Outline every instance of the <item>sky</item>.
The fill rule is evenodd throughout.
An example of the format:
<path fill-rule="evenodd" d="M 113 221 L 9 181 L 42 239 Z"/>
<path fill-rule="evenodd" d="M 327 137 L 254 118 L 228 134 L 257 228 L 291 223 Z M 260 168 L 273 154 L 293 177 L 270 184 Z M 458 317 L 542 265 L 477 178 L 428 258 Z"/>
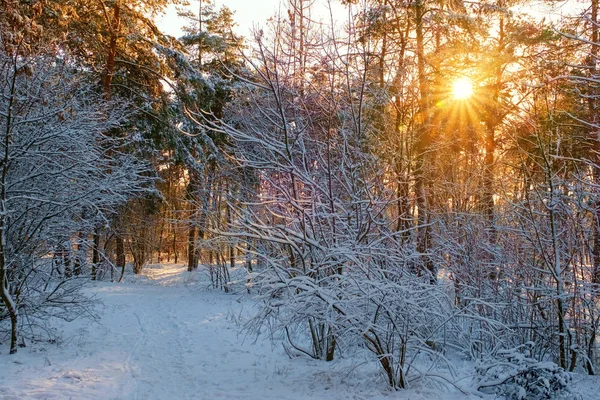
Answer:
<path fill-rule="evenodd" d="M 279 7 L 284 11 L 287 0 L 212 0 L 217 9 L 226 6 L 235 12 L 234 19 L 238 25 L 234 30 L 239 34 L 250 38 L 252 28 L 265 23 L 267 19 L 277 14 Z M 554 21 L 559 19 L 561 15 L 568 15 L 578 12 L 588 6 L 584 3 L 572 0 L 565 0 L 557 2 L 554 7 L 550 7 L 547 1 L 539 0 L 534 0 L 525 7 L 515 8 L 519 11 L 527 13 L 538 19 L 544 18 L 548 21 Z M 170 6 L 164 16 L 157 18 L 157 25 L 164 32 L 176 37 L 182 36 L 181 26 L 183 21 L 178 17 L 175 6 Z M 328 19 L 329 14 L 325 5 L 328 0 L 315 0 L 316 13 L 323 12 L 323 19 Z M 334 13 L 334 18 L 345 19 L 344 7 L 337 1 L 333 1 Z M 198 11 L 198 0 L 190 0 L 192 10 Z"/>
<path fill-rule="evenodd" d="M 251 29 L 255 24 L 263 24 L 270 17 L 276 14 L 281 0 L 212 0 L 216 6 L 216 9 L 226 6 L 235 12 L 234 19 L 239 26 L 237 28 L 237 33 L 248 36 Z M 175 7 L 170 6 L 164 17 L 157 19 L 158 27 L 165 33 L 178 37 L 182 35 L 181 26 L 181 21 L 178 19 Z M 193 9 L 197 10 L 198 1 L 191 1 Z"/>
<path fill-rule="evenodd" d="M 235 12 L 234 19 L 238 25 L 235 29 L 236 33 L 250 38 L 252 28 L 260 25 L 264 25 L 269 18 L 277 14 L 280 7 L 283 13 L 286 8 L 287 0 L 212 0 L 218 10 L 224 5 Z M 182 36 L 181 26 L 183 22 L 177 16 L 176 7 L 170 6 L 164 16 L 157 19 L 157 24 L 161 31 L 176 37 Z M 316 20 L 329 20 L 330 13 L 327 7 L 328 0 L 315 0 L 312 18 Z M 332 1 L 332 7 L 334 11 L 333 18 L 339 21 L 346 17 L 345 7 L 338 1 Z M 192 10 L 197 12 L 198 8 L 198 0 L 190 0 Z"/>

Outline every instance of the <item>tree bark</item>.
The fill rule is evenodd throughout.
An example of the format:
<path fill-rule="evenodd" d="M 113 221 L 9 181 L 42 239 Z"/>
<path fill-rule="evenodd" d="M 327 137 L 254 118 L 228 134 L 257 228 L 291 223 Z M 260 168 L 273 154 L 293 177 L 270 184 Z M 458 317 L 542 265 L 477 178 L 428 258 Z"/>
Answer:
<path fill-rule="evenodd" d="M 97 275 L 97 269 L 99 262 L 100 232 L 99 233 L 100 228 L 96 227 L 94 230 L 93 236 L 92 259 L 92 266 L 91 279 L 96 281 Z"/>
<path fill-rule="evenodd" d="M 414 5 L 415 11 L 415 27 L 416 33 L 418 77 L 420 93 L 420 111 L 422 120 L 415 147 L 416 152 L 415 173 L 415 191 L 418 216 L 417 246 L 417 252 L 421 255 L 422 266 L 418 272 L 423 275 L 428 275 L 431 283 L 433 284 L 437 282 L 437 273 L 432 259 L 429 254 L 431 238 L 431 234 L 429 226 L 429 215 L 425 173 L 425 157 L 430 145 L 431 135 L 430 95 L 425 70 L 424 43 L 424 35 L 423 22 L 426 9 L 423 0 L 417 0 Z"/>
<path fill-rule="evenodd" d="M 121 274 L 119 281 L 120 283 L 123 279 L 125 271 L 126 261 L 124 246 L 124 240 L 118 232 L 115 238 L 116 267 L 121 269 Z"/>
<path fill-rule="evenodd" d="M 17 352 L 18 330 L 18 310 L 16 305 L 13 300 L 9 290 L 9 283 L 7 277 L 8 262 L 6 230 L 7 229 L 6 188 L 6 178 L 8 170 L 9 142 L 9 136 L 7 131 L 4 144 L 5 150 L 2 174 L 2 180 L 0 204 L 0 296 L 8 312 L 11 323 L 11 335 L 10 354 L 14 354 Z"/>
<path fill-rule="evenodd" d="M 114 74 L 116 54 L 117 54 L 117 43 L 121 20 L 120 15 L 120 8 L 119 1 L 116 0 L 113 5 L 112 21 L 106 20 L 110 33 L 110 37 L 105 68 L 102 80 L 103 91 L 105 100 L 109 101 L 111 97 L 111 86 Z M 123 239 L 119 233 L 116 234 L 116 266 L 121 268 L 121 276 L 119 282 L 123 279 L 125 267 L 125 256 Z M 93 262 L 93 278 L 95 281 L 95 273 L 96 263 Z M 97 252 L 96 236 L 94 238 L 94 248 Z"/>
<path fill-rule="evenodd" d="M 188 231 L 188 265 L 187 270 L 191 272 L 196 264 L 195 261 L 196 249 L 195 251 L 196 233 L 196 229 L 194 221 L 190 221 Z"/>
<path fill-rule="evenodd" d="M 110 34 L 109 46 L 107 56 L 106 64 L 102 82 L 104 95 L 106 100 L 109 100 L 111 95 L 111 85 L 114 74 L 115 62 L 117 51 L 117 44 L 118 34 L 120 27 L 120 10 L 119 1 L 115 1 L 113 5 L 113 12 L 112 21 L 106 21 L 109 26 Z"/>
<path fill-rule="evenodd" d="M 592 144 L 591 149 L 592 171 L 595 187 L 594 191 L 595 193 L 593 207 L 593 220 L 592 275 L 591 279 L 592 285 L 592 295 L 596 302 L 600 292 L 600 130 L 598 116 L 597 89 L 592 88 L 592 92 L 588 99 L 589 117 L 591 123 L 595 130 L 591 135 Z M 591 41 L 589 61 L 590 74 L 595 77 L 598 76 L 598 71 L 596 66 L 598 58 L 598 47 L 599 39 L 598 16 L 599 0 L 591 0 Z M 589 375 L 595 374 L 595 369 L 592 361 L 595 355 L 594 352 L 596 337 L 596 332 L 593 330 L 588 343 L 588 359 L 586 367 Z"/>
<path fill-rule="evenodd" d="M 173 239 L 172 246 L 174 259 L 174 263 L 177 264 L 178 260 L 177 240 L 177 228 L 174 224 L 173 229 Z"/>
<path fill-rule="evenodd" d="M 593 163 L 593 177 L 596 188 L 595 190 L 596 194 L 594 202 L 593 247 L 592 254 L 593 262 L 592 281 L 597 291 L 600 291 L 600 195 L 599 191 L 600 179 L 600 129 L 597 114 L 598 109 L 597 104 L 596 93 L 592 93 L 588 98 L 588 109 L 590 122 L 594 127 L 595 131 L 592 132 L 591 137 L 592 144 L 591 159 Z M 589 61 L 589 67 L 591 76 L 597 76 L 598 72 L 596 66 L 598 55 L 599 31 L 598 26 L 598 0 L 592 0 L 591 5 L 591 41 Z"/>
<path fill-rule="evenodd" d="M 2 167 L 0 194 L 0 296 L 9 314 L 11 325 L 11 335 L 10 354 L 15 354 L 17 351 L 18 329 L 18 310 L 17 306 L 13 300 L 9 290 L 9 283 L 7 275 L 9 264 L 8 260 L 7 235 L 8 224 L 7 193 L 7 179 L 9 170 L 13 104 L 15 95 L 16 79 L 18 70 L 15 64 L 11 82 L 10 96 L 6 118 L 6 129 L 4 133 L 4 151 L 3 158 L 1 163 Z"/>
<path fill-rule="evenodd" d="M 494 81 L 491 88 L 490 110 L 485 121 L 485 146 L 484 169 L 482 199 L 483 210 L 487 223 L 489 243 L 494 244 L 497 242 L 497 230 L 495 224 L 494 187 L 494 171 L 496 144 L 495 137 L 495 130 L 503 118 L 500 108 L 500 92 L 502 85 L 502 76 L 503 72 L 500 65 L 495 68 L 494 75 Z M 500 16 L 498 31 L 498 41 L 496 51 L 497 57 L 501 57 L 505 50 L 505 24 L 504 17 Z"/>

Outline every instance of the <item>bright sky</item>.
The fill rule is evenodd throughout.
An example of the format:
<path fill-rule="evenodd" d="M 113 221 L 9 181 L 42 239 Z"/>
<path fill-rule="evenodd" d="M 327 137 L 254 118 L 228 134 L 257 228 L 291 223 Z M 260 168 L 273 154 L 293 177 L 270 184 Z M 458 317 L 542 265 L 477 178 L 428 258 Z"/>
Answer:
<path fill-rule="evenodd" d="M 239 34 L 249 37 L 252 27 L 259 25 L 264 25 L 267 19 L 277 14 L 279 7 L 282 11 L 286 9 L 287 0 L 212 0 L 216 9 L 226 6 L 235 12 L 234 19 L 238 25 L 235 30 Z M 557 21 L 561 15 L 572 15 L 587 7 L 587 1 L 568 0 L 558 1 L 554 7 L 548 5 L 548 1 L 540 0 L 534 0 L 525 7 L 514 7 L 539 19 L 544 18 L 550 21 Z M 165 33 L 178 37 L 182 35 L 181 27 L 183 22 L 178 18 L 175 6 L 170 6 L 164 16 L 157 19 L 157 25 Z M 315 10 L 313 16 L 320 20 L 320 17 L 314 14 L 323 14 L 322 18 L 327 20 L 329 13 L 326 8 L 327 0 L 315 0 Z M 346 13 L 339 1 L 331 1 L 334 8 L 334 18 L 345 21 Z M 198 6 L 198 0 L 190 0 L 192 10 L 197 12 Z"/>
<path fill-rule="evenodd" d="M 277 14 L 279 9 L 285 14 L 287 0 L 212 0 L 216 9 L 226 6 L 235 12 L 234 19 L 238 25 L 235 31 L 239 34 L 249 37 L 252 27 L 259 25 L 264 25 L 267 19 Z M 181 28 L 182 22 L 177 16 L 176 7 L 170 6 L 165 16 L 157 19 L 157 25 L 162 31 L 176 37 L 180 37 L 182 34 Z M 329 20 L 329 11 L 327 6 L 328 0 L 314 0 L 314 10 L 311 17 L 315 20 Z M 334 11 L 333 15 L 335 20 L 343 20 L 346 16 L 345 7 L 338 1 L 335 0 L 330 2 Z M 192 10 L 197 13 L 198 7 L 198 0 L 190 0 Z"/>
<path fill-rule="evenodd" d="M 240 34 L 248 36 L 250 31 L 254 24 L 262 25 L 270 17 L 276 14 L 281 0 L 213 0 L 217 10 L 224 6 L 226 6 L 235 12 L 234 17 L 235 22 L 239 25 L 236 30 Z M 164 17 L 157 19 L 158 27 L 165 33 L 178 37 L 182 35 L 181 26 L 182 22 L 178 19 L 175 7 L 171 6 Z M 198 1 L 191 1 L 193 11 L 198 9 Z"/>

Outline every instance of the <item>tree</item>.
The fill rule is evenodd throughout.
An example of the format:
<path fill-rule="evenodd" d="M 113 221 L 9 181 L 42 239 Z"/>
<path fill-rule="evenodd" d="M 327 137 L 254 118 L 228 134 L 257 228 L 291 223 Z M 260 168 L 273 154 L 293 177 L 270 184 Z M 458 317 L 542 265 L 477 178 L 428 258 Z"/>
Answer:
<path fill-rule="evenodd" d="M 597 357 L 595 350 L 600 324 L 597 308 L 597 299 L 600 292 L 600 234 L 598 189 L 600 180 L 600 161 L 598 153 L 600 147 L 598 114 L 597 116 L 599 75 L 598 70 L 598 44 L 600 40 L 598 26 L 598 2 L 594 0 L 572 21 L 567 21 L 560 25 L 559 29 L 564 40 L 561 43 L 568 60 L 566 64 L 569 68 L 555 72 L 549 85 L 561 87 L 565 96 L 569 96 L 573 99 L 571 103 L 564 106 L 563 110 L 570 119 L 565 125 L 571 124 L 579 128 L 574 138 L 577 142 L 578 151 L 573 157 L 581 163 L 579 178 L 582 184 L 578 189 L 579 200 L 576 204 L 578 212 L 587 217 L 582 222 L 582 228 L 591 239 L 591 243 L 584 244 L 587 255 L 585 266 L 580 277 L 584 289 L 579 295 L 581 308 L 578 313 L 583 317 L 584 335 L 584 343 L 578 345 L 585 358 L 585 366 L 589 374 L 597 374 L 595 363 Z"/>
<path fill-rule="evenodd" d="M 137 113 L 131 113 L 123 129 L 139 132 L 140 140 L 131 143 L 130 152 L 137 152 L 156 165 L 160 162 L 156 150 L 162 147 L 172 129 L 169 124 L 170 120 L 169 98 L 163 86 L 164 79 L 171 75 L 166 62 L 156 50 L 156 45 L 178 48 L 179 44 L 173 39 L 161 33 L 154 23 L 154 18 L 170 4 L 179 4 L 179 0 L 138 0 L 134 1 L 112 0 L 90 0 L 74 2 L 58 0 L 40 2 L 35 5 L 43 11 L 44 18 L 38 18 L 37 23 L 43 28 L 45 41 L 60 41 L 60 48 L 68 53 L 71 62 L 91 71 L 103 93 L 104 100 L 109 101 L 114 95 L 136 105 Z M 124 268 L 126 259 L 123 228 L 118 222 L 125 209 L 120 209 L 113 216 L 109 237 L 114 238 L 116 254 L 115 261 L 118 268 Z M 94 233 L 99 247 L 102 238 L 100 225 Z M 26 7 L 21 7 L 20 14 L 25 16 L 30 12 Z M 96 260 L 101 259 L 97 253 Z"/>
<path fill-rule="evenodd" d="M 223 135 L 200 128 L 195 118 L 219 120 L 223 115 L 223 109 L 231 97 L 232 89 L 236 81 L 236 74 L 243 67 L 238 53 L 243 45 L 241 39 L 232 33 L 233 14 L 226 6 L 216 11 L 212 4 L 201 3 L 198 15 L 190 11 L 181 10 L 180 15 L 189 21 L 190 25 L 184 28 L 186 33 L 181 39 L 183 53 L 166 48 L 162 49 L 176 77 L 175 89 L 177 114 L 175 118 L 180 128 L 187 135 L 175 135 L 173 144 L 175 159 L 186 170 L 187 182 L 185 201 L 187 209 L 187 262 L 189 271 L 197 268 L 203 250 L 209 253 L 209 260 L 214 256 L 211 248 L 202 249 L 211 240 L 209 232 L 211 219 L 216 220 L 219 210 L 212 207 L 218 203 L 219 193 L 215 184 L 221 179 L 230 179 L 230 171 L 225 160 L 226 154 L 226 139 Z"/>
<path fill-rule="evenodd" d="M 0 54 L 1 87 L 2 96 L 0 102 L 1 159 L 0 200 L 2 211 L 0 218 L 0 281 L 2 292 L 1 320 L 9 315 L 11 327 L 11 354 L 17 351 L 19 316 L 24 313 L 30 323 L 42 307 L 83 312 L 76 300 L 74 287 L 69 282 L 71 277 L 67 270 L 53 271 L 51 259 L 44 257 L 58 247 L 66 259 L 71 240 L 81 230 L 85 231 L 100 218 L 107 222 L 110 214 L 130 197 L 145 192 L 150 181 L 144 177 L 147 167 L 131 155 L 123 152 L 130 139 L 109 134 L 113 129 L 118 129 L 127 117 L 125 106 L 102 101 L 89 80 L 89 75 L 78 71 L 61 57 L 53 54 L 33 54 L 21 55 L 19 51 L 8 54 L 2 50 Z M 56 311 L 56 315 L 68 319 L 77 314 Z"/>

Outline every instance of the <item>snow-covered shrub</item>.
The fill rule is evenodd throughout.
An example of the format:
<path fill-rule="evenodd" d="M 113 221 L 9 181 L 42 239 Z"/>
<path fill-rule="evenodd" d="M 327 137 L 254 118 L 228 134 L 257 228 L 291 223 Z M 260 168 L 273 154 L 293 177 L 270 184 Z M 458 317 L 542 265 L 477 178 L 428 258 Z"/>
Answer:
<path fill-rule="evenodd" d="M 69 320 L 88 308 L 77 291 L 79 285 L 73 282 L 85 269 L 87 247 L 98 248 L 87 241 L 89 231 L 107 224 L 112 213 L 129 198 L 145 191 L 150 179 L 142 176 L 148 168 L 126 150 L 129 142 L 126 136 L 116 134 L 128 115 L 125 106 L 103 100 L 85 73 L 76 70 L 60 56 L 49 54 L 32 54 L 20 57 L 0 52 L 0 149 L 0 185 L 3 189 L 0 194 L 0 339 L 10 337 L 11 353 L 16 353 L 20 327 L 42 327 L 40 318 L 57 317 Z"/>
<path fill-rule="evenodd" d="M 415 361 L 438 361 L 442 358 L 443 328 L 453 317 L 452 303 L 430 274 L 432 270 L 423 261 L 431 258 L 409 238 L 424 227 L 397 212 L 398 194 L 370 145 L 370 133 L 355 112 L 365 106 L 355 93 L 362 91 L 362 72 L 345 76 L 353 87 L 347 91 L 342 87 L 317 84 L 310 91 L 301 81 L 287 79 L 287 54 L 279 52 L 286 45 L 270 46 L 261 35 L 257 40 L 256 75 L 247 77 L 226 109 L 227 118 L 217 125 L 205 118 L 204 127 L 227 136 L 235 162 L 258 178 L 257 183 L 242 202 L 234 205 L 232 222 L 223 236 L 234 237 L 255 256 L 257 262 L 252 275 L 253 292 L 258 295 L 259 311 L 246 327 L 257 333 L 265 331 L 284 340 L 289 354 L 304 354 L 317 359 L 331 360 L 339 353 L 369 352 L 374 363 L 381 368 L 388 384 L 395 389 L 407 387 L 410 380 L 406 375 L 423 376 L 417 370 Z M 279 32 L 274 32 L 274 40 L 282 40 Z M 340 61 L 332 53 L 332 65 Z"/>
<path fill-rule="evenodd" d="M 400 270 L 395 272 L 391 269 L 384 269 L 353 281 L 356 286 L 349 291 L 348 308 L 353 309 L 352 315 L 357 317 L 353 320 L 348 320 L 347 330 L 351 333 L 357 333 L 361 335 L 368 349 L 376 358 L 389 385 L 395 389 L 407 387 L 411 370 L 418 377 L 420 373 L 415 366 L 417 360 L 421 365 L 444 361 L 443 351 L 446 340 L 443 328 L 453 320 L 451 301 L 444 292 L 441 286 L 434 285 Z"/>
<path fill-rule="evenodd" d="M 531 348 L 534 343 L 529 343 L 517 348 L 498 352 L 498 357 L 488 361 L 480 363 L 477 367 L 478 378 L 477 389 L 485 393 L 492 393 L 503 396 L 510 400 L 527 400 L 568 399 L 570 391 L 571 375 L 554 363 L 539 361 L 528 356 L 524 352 Z"/>
<path fill-rule="evenodd" d="M 96 300 L 86 295 L 82 289 L 89 281 L 89 275 L 85 275 L 65 277 L 64 274 L 60 274 L 52 267 L 50 258 L 36 259 L 36 267 L 30 271 L 26 279 L 22 279 L 22 288 L 15 292 L 15 302 L 19 307 L 19 344 L 36 341 L 45 340 L 54 341 L 60 338 L 59 332 L 54 326 L 57 319 L 69 322 L 81 317 L 96 318 L 96 312 L 94 307 Z M 9 335 L 8 324 L 4 324 L 2 312 L 0 315 L 0 339 Z"/>
<path fill-rule="evenodd" d="M 384 247 L 374 242 L 368 245 L 343 246 L 330 252 L 342 267 L 325 270 L 304 274 L 299 270 L 290 268 L 283 260 L 265 260 L 269 264 L 254 276 L 261 311 L 250 322 L 248 327 L 257 330 L 266 326 L 270 335 L 279 335 L 286 339 L 288 354 L 306 354 L 315 358 L 328 359 L 338 347 L 342 352 L 351 353 L 366 348 L 379 366 L 386 381 L 393 388 L 406 388 L 410 379 L 422 376 L 414 364 L 434 364 L 444 360 L 445 327 L 454 321 L 452 302 L 441 285 L 431 285 L 428 281 L 407 271 L 400 248 L 390 245 Z M 377 254 L 377 259 L 367 256 Z"/>
<path fill-rule="evenodd" d="M 333 360 L 339 334 L 344 328 L 344 322 L 347 318 L 346 312 L 343 308 L 348 282 L 346 277 L 339 274 L 337 269 L 324 267 L 312 269 L 306 273 L 301 269 L 290 266 L 288 260 L 274 257 L 264 257 L 264 266 L 262 270 L 254 274 L 254 286 L 257 292 L 257 298 L 262 308 L 247 327 L 259 331 L 262 326 L 267 326 L 271 334 L 283 334 L 287 342 L 286 349 L 290 354 L 304 354 L 317 359 Z M 313 256 L 319 255 L 315 250 Z"/>

